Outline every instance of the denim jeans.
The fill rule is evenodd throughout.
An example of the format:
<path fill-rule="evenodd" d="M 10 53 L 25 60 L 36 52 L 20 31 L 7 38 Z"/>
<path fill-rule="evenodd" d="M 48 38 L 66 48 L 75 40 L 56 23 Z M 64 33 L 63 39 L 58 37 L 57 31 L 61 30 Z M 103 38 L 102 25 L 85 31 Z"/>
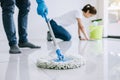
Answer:
<path fill-rule="evenodd" d="M 53 32 L 56 38 L 62 39 L 62 40 L 66 41 L 70 41 L 71 37 L 70 33 L 66 30 L 60 25 L 59 25 L 52 19 L 51 21 L 50 19 L 50 24 L 53 30 Z"/>
<path fill-rule="evenodd" d="M 9 40 L 9 45 L 11 46 L 17 44 L 16 30 L 14 22 L 14 17 L 13 17 L 15 5 L 17 6 L 19 10 L 18 17 L 18 31 L 19 39 L 19 43 L 27 42 L 28 41 L 27 38 L 27 25 L 28 17 L 28 13 L 30 9 L 30 1 L 28 0 L 1 0 L 2 14 L 2 18 L 5 32 L 7 36 L 8 42 Z"/>

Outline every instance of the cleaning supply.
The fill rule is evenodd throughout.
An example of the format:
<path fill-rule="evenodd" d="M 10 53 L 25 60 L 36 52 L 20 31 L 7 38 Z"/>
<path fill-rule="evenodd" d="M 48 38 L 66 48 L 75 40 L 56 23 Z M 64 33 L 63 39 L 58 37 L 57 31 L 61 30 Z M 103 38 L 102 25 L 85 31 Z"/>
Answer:
<path fill-rule="evenodd" d="M 62 54 L 60 49 L 56 42 L 54 34 L 50 24 L 50 19 L 47 18 L 48 11 L 46 6 L 44 2 L 44 0 L 36 0 L 37 4 L 38 4 L 37 11 L 38 15 L 41 15 L 44 19 L 45 17 L 45 20 L 49 29 L 52 39 L 53 42 L 56 49 L 56 53 L 57 57 L 58 58 L 49 56 L 41 57 L 37 60 L 37 61 L 36 65 L 41 68 L 54 69 L 58 69 L 56 70 L 61 69 L 71 69 L 80 67 L 84 62 L 83 57 L 82 59 L 80 55 L 78 56 L 77 54 L 74 58 L 74 56 L 66 55 L 66 56 Z"/>
<path fill-rule="evenodd" d="M 99 24 L 100 21 L 102 21 L 102 19 L 98 19 L 90 21 L 92 22 L 92 24 L 89 28 L 90 32 L 90 39 L 93 40 L 98 40 L 102 39 L 103 27 L 100 25 Z"/>
<path fill-rule="evenodd" d="M 36 64 L 39 68 L 50 69 L 60 70 L 73 69 L 78 68 L 85 64 L 85 60 L 82 56 L 78 55 L 75 56 L 71 55 L 64 55 L 67 56 L 67 59 L 63 59 L 66 61 L 58 61 L 60 62 L 56 61 L 54 60 L 56 60 L 55 57 L 47 56 L 43 57 L 38 59 Z"/>
<path fill-rule="evenodd" d="M 45 16 L 45 20 L 47 24 L 51 35 L 53 40 L 54 45 L 56 48 L 56 53 L 58 57 L 59 58 L 55 61 L 60 61 L 64 60 L 64 56 L 61 52 L 59 47 L 56 42 L 54 34 L 51 26 L 49 20 L 46 16 L 47 15 L 43 15 Z"/>
<path fill-rule="evenodd" d="M 62 54 L 60 49 L 56 42 L 54 34 L 50 24 L 50 20 L 45 16 L 44 15 L 45 19 L 45 20 L 48 26 L 50 33 L 52 37 L 52 40 L 56 49 L 56 52 L 57 58 L 48 56 L 43 58 L 43 57 L 38 59 L 37 62 L 37 66 L 41 68 L 52 69 L 57 69 L 55 70 L 62 69 L 71 69 L 78 68 L 82 65 L 84 64 L 85 60 L 79 55 L 73 56 L 67 55 L 65 56 Z"/>

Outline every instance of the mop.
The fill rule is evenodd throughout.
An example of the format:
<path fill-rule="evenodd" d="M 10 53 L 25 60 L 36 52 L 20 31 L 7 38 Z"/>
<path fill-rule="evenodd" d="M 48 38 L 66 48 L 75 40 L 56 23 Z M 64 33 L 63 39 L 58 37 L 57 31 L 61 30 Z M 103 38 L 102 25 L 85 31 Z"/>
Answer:
<path fill-rule="evenodd" d="M 56 49 L 56 52 L 57 58 L 48 56 L 43 58 L 39 58 L 37 61 L 37 65 L 39 68 L 52 69 L 60 70 L 63 69 L 63 70 L 66 69 L 72 69 L 81 67 L 81 65 L 83 65 L 85 61 L 82 57 L 83 56 L 78 55 L 80 56 L 66 55 L 66 56 L 62 54 L 60 49 L 56 42 L 54 33 L 53 32 L 50 22 L 50 18 L 49 20 L 45 15 L 45 20 L 49 29 L 50 33 L 52 37 L 53 42 Z"/>

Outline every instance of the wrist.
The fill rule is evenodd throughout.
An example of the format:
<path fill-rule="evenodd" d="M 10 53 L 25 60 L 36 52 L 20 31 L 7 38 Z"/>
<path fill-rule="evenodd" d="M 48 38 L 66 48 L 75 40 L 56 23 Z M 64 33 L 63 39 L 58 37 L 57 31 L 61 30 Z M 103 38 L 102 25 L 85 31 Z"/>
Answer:
<path fill-rule="evenodd" d="M 39 5 L 45 4 L 44 0 L 36 0 L 36 1 L 38 4 Z"/>
<path fill-rule="evenodd" d="M 77 36 L 79 37 L 80 40 L 81 38 L 81 36 Z"/>

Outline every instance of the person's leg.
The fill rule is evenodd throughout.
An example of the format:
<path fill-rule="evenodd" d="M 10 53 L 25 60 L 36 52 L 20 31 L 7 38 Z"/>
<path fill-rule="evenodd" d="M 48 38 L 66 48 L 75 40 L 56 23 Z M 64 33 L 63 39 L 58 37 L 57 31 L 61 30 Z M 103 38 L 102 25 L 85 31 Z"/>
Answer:
<path fill-rule="evenodd" d="M 19 39 L 19 43 L 27 42 L 28 41 L 27 38 L 27 26 L 28 18 L 28 14 L 30 10 L 30 4 L 29 0 L 16 0 L 16 4 L 19 10 L 18 19 L 18 29 Z"/>
<path fill-rule="evenodd" d="M 28 14 L 30 10 L 30 1 L 28 0 L 16 0 L 16 4 L 19 10 L 18 21 L 18 26 L 19 40 L 19 45 L 18 43 L 19 47 L 23 47 L 36 48 L 41 48 L 39 46 L 35 46 L 35 45 L 29 42 L 28 43 L 27 34 L 27 28 L 28 18 Z"/>
<path fill-rule="evenodd" d="M 5 32 L 7 36 L 7 38 L 9 42 L 10 49 L 10 53 L 20 53 L 20 51 L 17 45 L 17 41 L 16 34 L 15 26 L 13 17 L 15 4 L 15 0 L 2 0 L 1 4 L 2 10 L 2 18 Z"/>
<path fill-rule="evenodd" d="M 70 33 L 62 27 L 63 26 L 57 25 L 57 23 L 53 20 L 51 20 L 50 23 L 54 33 L 55 37 L 61 39 L 65 41 L 70 41 L 71 37 Z"/>

